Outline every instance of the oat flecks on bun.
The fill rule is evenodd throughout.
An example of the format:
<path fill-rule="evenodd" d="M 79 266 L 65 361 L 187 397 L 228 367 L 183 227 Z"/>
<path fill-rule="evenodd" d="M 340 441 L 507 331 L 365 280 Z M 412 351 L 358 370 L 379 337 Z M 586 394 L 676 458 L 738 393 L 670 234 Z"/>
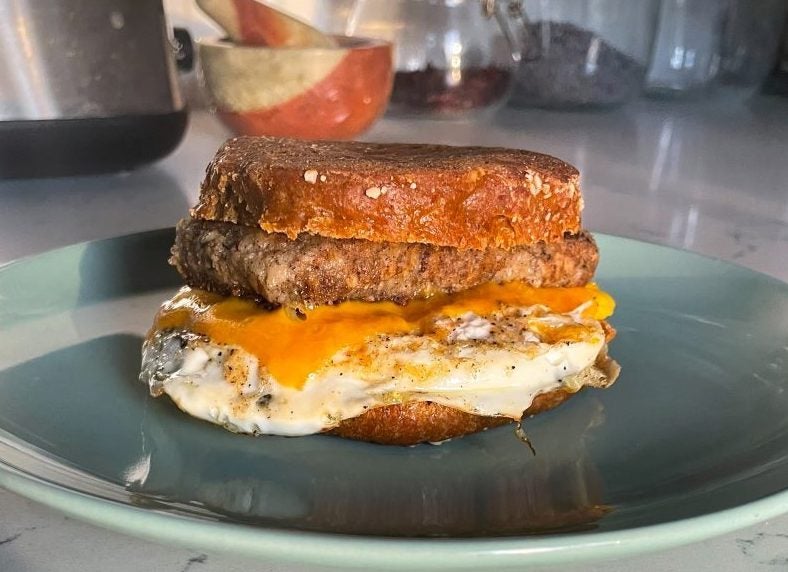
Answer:
<path fill-rule="evenodd" d="M 292 239 L 305 232 L 331 238 L 351 238 L 395 242 L 418 242 L 467 249 L 503 248 L 561 240 L 565 233 L 579 233 L 581 201 L 578 172 L 573 166 L 553 157 L 529 151 L 499 148 L 341 142 L 310 142 L 268 137 L 238 137 L 225 143 L 208 167 L 193 216 L 200 219 L 228 222 L 285 234 Z"/>

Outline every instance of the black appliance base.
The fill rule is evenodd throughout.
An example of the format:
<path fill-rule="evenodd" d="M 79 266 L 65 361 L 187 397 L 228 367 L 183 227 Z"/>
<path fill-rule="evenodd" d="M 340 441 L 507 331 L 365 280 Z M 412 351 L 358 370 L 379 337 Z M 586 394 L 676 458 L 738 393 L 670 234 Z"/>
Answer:
<path fill-rule="evenodd" d="M 42 120 L 0 121 L 0 178 L 22 178 L 68 176 L 124 171 L 161 159 L 174 150 L 183 137 L 187 124 L 187 110 L 162 114 L 134 115 L 100 118 Z"/>

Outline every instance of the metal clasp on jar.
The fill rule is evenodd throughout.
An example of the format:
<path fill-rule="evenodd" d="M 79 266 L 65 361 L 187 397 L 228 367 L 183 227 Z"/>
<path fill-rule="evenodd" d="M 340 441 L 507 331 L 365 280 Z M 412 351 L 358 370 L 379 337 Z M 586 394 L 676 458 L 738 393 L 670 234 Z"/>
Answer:
<path fill-rule="evenodd" d="M 522 0 L 509 0 L 505 2 L 498 0 L 481 0 L 483 16 L 488 19 L 494 17 L 510 47 L 512 59 L 518 63 L 523 60 L 527 61 L 538 60 L 541 56 L 541 51 L 536 43 L 532 41 L 528 18 L 522 6 Z"/>

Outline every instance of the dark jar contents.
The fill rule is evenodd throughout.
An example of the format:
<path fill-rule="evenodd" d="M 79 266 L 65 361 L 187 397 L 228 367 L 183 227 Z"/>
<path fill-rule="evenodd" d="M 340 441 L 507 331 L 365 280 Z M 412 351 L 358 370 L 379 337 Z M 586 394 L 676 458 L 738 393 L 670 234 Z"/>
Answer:
<path fill-rule="evenodd" d="M 647 68 L 608 43 L 595 33 L 567 23 L 538 22 L 527 25 L 527 43 L 517 75 L 511 102 L 516 105 L 551 107 L 610 106 L 622 104 L 636 96 L 642 88 Z"/>
<path fill-rule="evenodd" d="M 415 71 L 396 71 L 390 103 L 393 111 L 410 112 L 430 112 L 438 114 L 452 114 L 493 107 L 498 103 L 502 103 L 508 94 L 512 79 L 511 70 L 493 66 L 485 67 L 472 67 L 455 70 L 441 69 L 428 64 L 424 69 Z"/>

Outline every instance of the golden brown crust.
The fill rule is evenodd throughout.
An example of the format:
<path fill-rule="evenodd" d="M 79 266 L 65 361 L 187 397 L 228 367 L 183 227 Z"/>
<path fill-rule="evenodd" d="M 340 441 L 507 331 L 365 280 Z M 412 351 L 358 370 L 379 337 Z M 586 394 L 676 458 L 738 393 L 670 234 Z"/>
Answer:
<path fill-rule="evenodd" d="M 428 401 L 418 402 L 403 403 L 375 408 L 360 416 L 344 420 L 329 433 L 342 437 L 390 445 L 412 445 L 424 442 L 437 442 L 514 422 L 511 418 L 482 416 L 476 415 Z M 574 394 L 563 389 L 558 389 L 537 396 L 526 411 L 525 416 L 534 415 L 558 406 Z"/>
<path fill-rule="evenodd" d="M 197 206 L 191 211 L 195 218 L 229 222 L 287 234 L 291 239 L 304 232 L 334 238 L 361 238 L 374 241 L 413 242 L 472 249 L 501 248 L 561 240 L 565 233 L 579 233 L 581 204 L 578 172 L 574 167 L 553 157 L 527 151 L 497 148 L 346 142 L 313 142 L 267 137 L 240 137 L 226 141 L 208 167 Z"/>

